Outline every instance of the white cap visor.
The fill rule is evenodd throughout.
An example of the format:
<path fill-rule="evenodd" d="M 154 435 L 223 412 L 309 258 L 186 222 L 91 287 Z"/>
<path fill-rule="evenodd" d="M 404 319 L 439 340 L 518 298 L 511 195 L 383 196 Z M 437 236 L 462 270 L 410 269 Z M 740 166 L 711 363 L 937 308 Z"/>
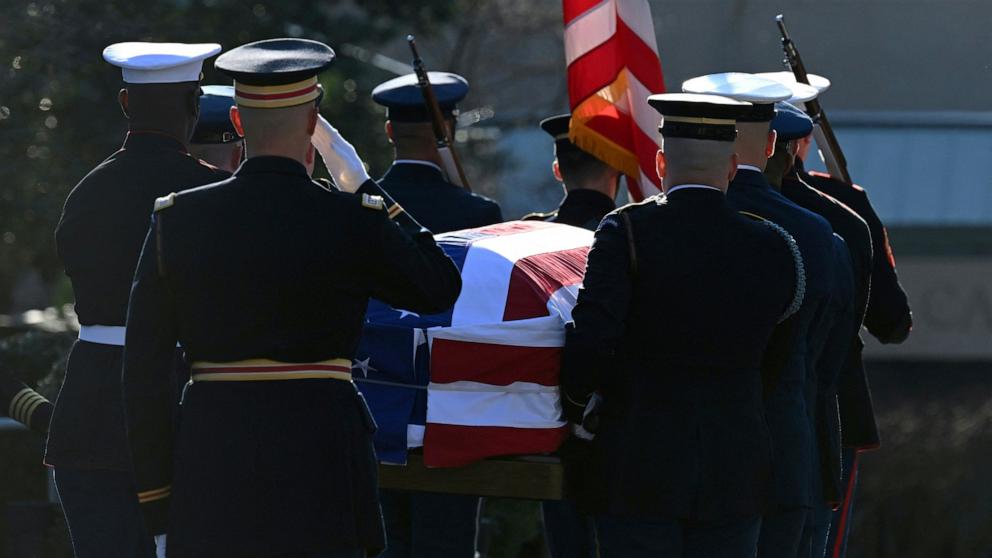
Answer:
<path fill-rule="evenodd" d="M 104 49 L 103 56 L 107 62 L 122 69 L 123 80 L 128 83 L 136 84 L 151 83 L 176 83 L 200 80 L 203 60 L 219 53 L 222 47 L 216 43 L 200 44 L 128 42 L 114 44 Z"/>
<path fill-rule="evenodd" d="M 683 92 L 690 93 L 720 95 L 740 101 L 762 104 L 769 104 L 790 99 L 794 96 L 792 90 L 776 81 L 745 73 L 732 72 L 701 76 L 685 81 L 682 85 Z"/>
<path fill-rule="evenodd" d="M 787 85 L 791 83 L 797 83 L 794 74 L 790 71 L 781 71 L 777 72 L 765 72 L 754 74 L 755 75 L 776 81 Z M 831 83 L 829 79 L 819 75 L 813 74 L 808 74 L 809 84 L 816 88 L 819 94 L 821 94 L 831 87 Z"/>

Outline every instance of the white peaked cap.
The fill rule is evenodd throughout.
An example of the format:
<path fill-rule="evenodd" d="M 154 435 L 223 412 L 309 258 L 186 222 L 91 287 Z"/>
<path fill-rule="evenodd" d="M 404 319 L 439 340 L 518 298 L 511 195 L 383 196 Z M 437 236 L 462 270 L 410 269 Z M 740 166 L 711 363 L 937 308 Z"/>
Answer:
<path fill-rule="evenodd" d="M 797 83 L 795 76 L 792 71 L 780 71 L 778 72 L 768 72 L 756 73 L 755 75 L 777 81 L 786 85 Z M 819 95 L 831 87 L 831 82 L 828 78 L 814 74 L 807 74 L 809 84 L 817 89 Z"/>
<path fill-rule="evenodd" d="M 746 73 L 730 72 L 701 76 L 685 81 L 682 85 L 683 92 L 690 93 L 719 95 L 742 101 L 760 104 L 771 104 L 793 98 L 793 90 L 776 81 Z"/>
<path fill-rule="evenodd" d="M 104 49 L 103 58 L 110 64 L 122 68 L 123 80 L 131 84 L 154 83 L 176 83 L 200 80 L 203 60 L 221 52 L 221 45 L 213 43 L 199 44 L 132 42 L 112 44 Z"/>
<path fill-rule="evenodd" d="M 787 81 L 783 79 L 779 79 L 778 73 L 770 73 L 766 74 L 755 74 L 756 76 L 771 79 L 779 83 L 788 88 L 792 91 L 792 97 L 786 100 L 788 102 L 792 104 L 804 103 L 814 99 L 819 95 L 820 90 L 815 86 L 798 82 L 794 79 Z M 787 72 L 783 72 L 783 74 L 793 75 Z"/>

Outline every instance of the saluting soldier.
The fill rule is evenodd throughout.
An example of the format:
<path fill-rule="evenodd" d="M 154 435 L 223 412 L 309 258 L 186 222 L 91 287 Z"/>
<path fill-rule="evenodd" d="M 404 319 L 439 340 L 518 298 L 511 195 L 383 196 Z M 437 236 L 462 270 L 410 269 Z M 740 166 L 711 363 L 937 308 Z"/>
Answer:
<path fill-rule="evenodd" d="M 15 378 L 5 371 L 0 371 L 0 411 L 5 410 L 8 417 L 21 423 L 33 430 L 42 434 L 47 434 L 53 406 L 45 397 Z"/>
<path fill-rule="evenodd" d="M 824 218 L 795 204 L 773 188 L 762 173 L 775 150 L 775 133 L 770 126 L 775 114 L 774 103 L 792 97 L 792 90 L 775 81 L 743 73 L 723 73 L 697 77 L 683 83 L 683 91 L 722 95 L 753 103 L 753 107 L 739 118 L 736 145 L 738 160 L 737 172 L 730 184 L 727 197 L 733 207 L 773 220 L 794 236 L 806 265 L 806 301 L 794 318 L 777 332 L 775 352 L 766 356 L 766 373 L 771 374 L 765 399 L 765 411 L 775 448 L 774 497 L 762 520 L 758 557 L 795 557 L 800 551 L 809 552 L 811 534 L 804 527 L 815 502 L 823 501 L 818 494 L 819 462 L 817 441 L 814 435 L 814 413 L 808 402 L 815 399 L 817 365 L 816 358 L 834 332 L 835 304 L 844 303 L 843 291 L 851 280 L 849 258 L 845 247 Z"/>
<path fill-rule="evenodd" d="M 370 296 L 415 312 L 434 313 L 450 307 L 461 290 L 458 270 L 424 230 L 371 180 L 355 150 L 317 112 L 322 93 L 317 76 L 333 61 L 333 51 L 323 43 L 300 39 L 273 39 L 244 45 L 222 55 L 214 66 L 234 79 L 236 107 L 231 117 L 245 140 L 247 158 L 231 179 L 158 199 L 132 288 L 123 379 L 130 441 L 139 490 L 170 499 L 169 557 L 245 556 L 356 557 L 374 553 L 385 544 L 378 501 L 371 415 L 351 380 L 351 365 Z M 170 419 L 170 353 L 179 340 L 192 364 L 192 378 L 183 395 L 178 432 Z M 304 163 L 313 159 L 312 136 L 318 127 L 326 150 L 322 155 L 340 191 L 326 189 L 309 179 Z"/>
<path fill-rule="evenodd" d="M 803 264 L 793 238 L 775 223 L 745 218 L 730 206 L 724 192 L 736 170 L 735 119 L 751 108 L 751 104 L 717 96 L 666 94 L 650 96 L 649 101 L 662 115 L 663 147 L 656 160 L 665 193 L 608 214 L 597 229 L 583 284 L 566 336 L 562 365 L 563 403 L 567 418 L 580 424 L 593 393 L 598 390 L 603 400 L 593 447 L 597 479 L 587 504 L 595 513 L 601 556 L 753 557 L 771 474 L 771 441 L 763 414 L 761 360 L 775 326 L 799 308 L 803 298 Z"/>
<path fill-rule="evenodd" d="M 135 494 L 125 431 L 120 379 L 127 307 L 131 283 L 156 197 L 222 179 L 228 174 L 200 162 L 188 153 L 188 143 L 197 120 L 202 61 L 220 52 L 218 44 L 118 43 L 104 49 L 104 59 L 122 69 L 124 84 L 118 99 L 128 122 L 128 133 L 121 148 L 84 177 L 69 194 L 55 235 L 58 252 L 73 287 L 76 311 L 81 325 L 79 337 L 69 356 L 65 378 L 53 414 L 45 461 L 55 469 L 55 479 L 76 556 L 147 556 L 154 551 L 139 512 L 139 500 L 147 510 L 147 530 L 156 535 L 164 529 L 165 507 L 153 497 Z M 168 353 L 170 365 L 181 363 L 174 342 Z M 177 387 L 172 387 L 168 401 L 169 409 L 177 402 Z"/>
<path fill-rule="evenodd" d="M 417 220 L 434 233 L 439 233 L 500 223 L 504 220 L 499 206 L 493 201 L 457 186 L 447 177 L 437 150 L 430 112 L 425 103 L 415 74 L 411 73 L 385 82 L 373 89 L 372 100 L 387 108 L 385 131 L 395 150 L 394 163 L 379 181 L 380 185 Z M 469 85 L 466 79 L 457 74 L 431 71 L 428 75 L 450 135 L 454 137 L 458 104 L 468 93 Z"/>
<path fill-rule="evenodd" d="M 557 209 L 544 213 L 532 213 L 525 216 L 521 220 L 540 220 L 565 224 L 595 230 L 603 217 L 615 209 L 615 199 L 618 189 L 620 172 L 580 148 L 569 140 L 568 134 L 571 117 L 570 113 L 550 117 L 541 121 L 540 127 L 554 139 L 555 158 L 551 169 L 556 180 L 561 183 L 566 194 Z"/>
<path fill-rule="evenodd" d="M 493 200 L 471 193 L 452 183 L 446 175 L 436 145 L 430 112 L 424 101 L 416 75 L 412 73 L 379 84 L 372 92 L 372 100 L 387 109 L 385 131 L 394 148 L 394 163 L 379 181 L 380 186 L 408 211 L 410 215 L 434 233 L 440 233 L 495 224 L 503 221 L 501 210 Z M 423 557 L 472 557 L 475 553 L 476 536 L 480 499 L 474 496 L 381 490 L 382 504 L 389 544 L 384 556 L 388 558 Z M 469 84 L 465 78 L 453 73 L 431 71 L 428 75 L 449 132 L 453 138 L 456 123 L 457 105 L 468 94 Z M 422 394 L 416 403 L 419 412 L 426 412 L 426 394 Z"/>
<path fill-rule="evenodd" d="M 192 155 L 227 172 L 234 172 L 241 163 L 244 153 L 244 143 L 242 137 L 237 134 L 230 117 L 230 110 L 234 103 L 234 90 L 233 86 L 213 85 L 202 86 L 199 101 L 200 115 L 189 146 Z"/>
<path fill-rule="evenodd" d="M 851 265 L 851 285 L 854 291 L 850 304 L 839 304 L 834 313 L 842 316 L 834 326 L 842 330 L 832 339 L 840 346 L 823 348 L 817 364 L 817 388 L 815 400 L 809 402 L 816 414 L 815 425 L 820 453 L 820 479 L 822 500 L 816 501 L 807 522 L 813 556 L 823 556 L 833 509 L 839 507 L 843 498 L 843 477 L 841 463 L 841 435 L 848 423 L 875 422 L 871 411 L 867 380 L 860 359 L 860 344 L 859 333 L 870 291 L 872 258 L 871 236 L 866 223 L 854 212 L 833 198 L 816 190 L 792 175 L 792 168 L 800 141 L 813 132 L 813 122 L 804 112 L 787 102 L 776 103 L 776 116 L 771 125 L 777 135 L 776 148 L 765 172 L 770 184 L 795 203 L 826 218 L 834 231 L 844 239 Z M 853 395 L 868 402 L 868 416 L 850 416 L 851 407 L 862 409 L 864 405 L 851 405 L 849 398 Z M 792 101 L 801 102 L 813 98 L 818 92 L 812 88 L 802 88 L 807 91 L 798 97 L 794 94 Z"/>

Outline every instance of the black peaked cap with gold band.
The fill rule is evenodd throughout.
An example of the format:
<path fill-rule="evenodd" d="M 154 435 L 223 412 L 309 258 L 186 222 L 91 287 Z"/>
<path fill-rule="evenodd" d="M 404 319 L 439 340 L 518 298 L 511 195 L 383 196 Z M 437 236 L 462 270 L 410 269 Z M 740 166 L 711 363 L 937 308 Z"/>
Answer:
<path fill-rule="evenodd" d="M 313 40 L 290 38 L 278 38 L 249 43 L 222 54 L 215 62 L 215 68 L 234 79 L 234 100 L 239 107 L 273 109 L 293 107 L 318 100 L 322 94 L 317 76 L 331 64 L 335 57 L 334 51 L 326 44 Z M 422 227 L 405 212 L 375 181 L 370 179 L 360 186 L 357 193 L 362 196 L 363 206 L 370 209 L 379 209 L 387 211 L 390 219 L 412 234 L 420 231 Z"/>
<path fill-rule="evenodd" d="M 720 141 L 735 141 L 737 133 L 736 121 L 753 108 L 751 103 L 720 96 L 683 93 L 654 94 L 648 98 L 648 103 L 663 116 L 663 120 L 659 129 L 665 138 L 681 138 Z"/>

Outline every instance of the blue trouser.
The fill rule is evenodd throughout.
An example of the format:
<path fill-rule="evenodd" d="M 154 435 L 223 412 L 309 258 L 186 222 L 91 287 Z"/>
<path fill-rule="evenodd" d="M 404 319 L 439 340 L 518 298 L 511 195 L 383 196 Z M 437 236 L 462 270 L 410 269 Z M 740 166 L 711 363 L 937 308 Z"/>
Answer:
<path fill-rule="evenodd" d="M 852 522 L 855 495 L 858 477 L 858 457 L 856 449 L 844 448 L 842 452 L 842 461 L 844 485 L 844 499 L 840 508 L 833 514 L 832 521 L 826 541 L 827 558 L 844 558 L 846 554 L 848 539 Z"/>
<path fill-rule="evenodd" d="M 672 558 L 754 558 L 761 522 L 760 517 L 719 521 L 658 520 L 599 515 L 595 518 L 601 558 L 657 557 Z"/>
<path fill-rule="evenodd" d="M 545 536 L 551 558 L 597 558 L 597 548 L 595 530 L 595 524 L 591 515 L 581 513 L 573 502 L 566 501 L 543 501 L 542 506 Z"/>
<path fill-rule="evenodd" d="M 472 496 L 380 490 L 380 499 L 386 531 L 386 550 L 381 554 L 381 558 L 473 558 L 475 553 L 476 533 L 480 498 Z"/>
<path fill-rule="evenodd" d="M 799 555 L 800 548 L 808 549 L 808 544 L 803 543 L 807 517 L 811 511 L 805 507 L 793 508 L 772 510 L 762 516 L 757 556 L 761 558 L 794 558 Z"/>
<path fill-rule="evenodd" d="M 55 482 L 62 505 L 76 558 L 155 558 L 155 548 L 153 540 L 146 532 L 131 474 L 127 472 L 92 470 L 81 470 L 61 467 L 55 469 Z"/>

